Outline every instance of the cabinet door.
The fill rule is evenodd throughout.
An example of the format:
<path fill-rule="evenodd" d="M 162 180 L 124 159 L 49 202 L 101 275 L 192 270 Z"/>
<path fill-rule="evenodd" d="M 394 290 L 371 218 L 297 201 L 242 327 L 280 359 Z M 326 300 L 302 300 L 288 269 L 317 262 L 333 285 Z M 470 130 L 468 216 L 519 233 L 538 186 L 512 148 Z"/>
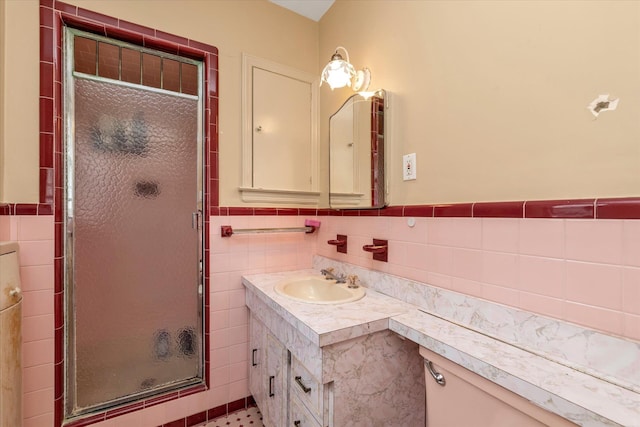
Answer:
<path fill-rule="evenodd" d="M 249 328 L 250 339 L 249 354 L 249 389 L 255 400 L 258 406 L 264 414 L 266 410 L 265 405 L 265 394 L 264 380 L 266 359 L 265 342 L 265 336 L 266 330 L 263 324 L 251 313 Z"/>
<path fill-rule="evenodd" d="M 267 393 L 266 400 L 266 411 L 267 413 L 265 425 L 271 427 L 277 427 L 284 426 L 286 421 L 287 407 L 288 400 L 286 382 L 287 378 L 287 350 L 277 339 L 270 334 L 267 334 L 266 343 L 267 352 L 266 357 L 266 378 L 265 388 Z"/>
<path fill-rule="evenodd" d="M 501 427 L 539 427 L 550 426 L 561 427 L 576 426 L 572 423 L 535 405 L 524 398 L 438 355 L 422 347 L 419 352 L 425 359 L 426 403 L 427 427 L 449 427 L 472 426 Z M 432 375 L 429 368 L 436 374 L 441 374 L 444 379 L 444 385 L 439 384 Z"/>

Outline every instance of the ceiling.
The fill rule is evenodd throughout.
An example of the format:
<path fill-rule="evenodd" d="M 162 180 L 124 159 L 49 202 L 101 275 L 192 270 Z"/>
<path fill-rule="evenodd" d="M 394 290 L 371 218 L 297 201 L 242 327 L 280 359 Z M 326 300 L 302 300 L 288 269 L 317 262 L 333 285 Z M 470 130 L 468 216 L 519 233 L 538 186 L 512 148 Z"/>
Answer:
<path fill-rule="evenodd" d="M 268 0 L 274 3 L 317 22 L 331 6 L 335 0 Z"/>

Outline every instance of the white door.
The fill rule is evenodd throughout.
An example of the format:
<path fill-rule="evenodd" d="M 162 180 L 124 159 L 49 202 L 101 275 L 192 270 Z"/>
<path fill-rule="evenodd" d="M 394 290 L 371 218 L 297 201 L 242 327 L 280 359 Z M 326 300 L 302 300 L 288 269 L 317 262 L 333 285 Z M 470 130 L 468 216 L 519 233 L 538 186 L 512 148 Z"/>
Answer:
<path fill-rule="evenodd" d="M 312 187 L 311 176 L 311 165 L 312 159 L 311 110 L 312 92 L 311 83 L 259 68 L 253 66 L 253 142 L 253 188 L 310 191 Z"/>

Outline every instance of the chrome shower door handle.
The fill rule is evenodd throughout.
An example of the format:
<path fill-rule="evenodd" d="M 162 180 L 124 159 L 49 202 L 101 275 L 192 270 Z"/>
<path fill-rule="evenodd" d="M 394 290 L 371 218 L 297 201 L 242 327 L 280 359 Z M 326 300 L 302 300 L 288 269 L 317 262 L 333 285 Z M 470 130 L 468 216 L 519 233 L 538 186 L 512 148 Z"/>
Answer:
<path fill-rule="evenodd" d="M 192 213 L 192 228 L 196 230 L 199 230 L 201 225 L 201 217 L 202 212 L 199 210 Z"/>
<path fill-rule="evenodd" d="M 431 361 L 425 359 L 425 365 L 430 374 L 439 385 L 444 386 L 446 385 L 446 381 L 443 375 L 435 370 Z"/>

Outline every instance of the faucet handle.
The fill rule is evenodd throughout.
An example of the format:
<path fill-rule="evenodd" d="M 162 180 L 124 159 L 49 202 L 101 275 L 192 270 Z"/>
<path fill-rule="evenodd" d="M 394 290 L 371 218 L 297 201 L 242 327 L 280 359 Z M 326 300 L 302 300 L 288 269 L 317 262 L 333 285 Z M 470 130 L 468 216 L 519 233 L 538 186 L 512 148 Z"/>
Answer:
<path fill-rule="evenodd" d="M 348 288 L 352 288 L 354 289 L 359 287 L 359 277 L 356 275 L 349 275 L 347 276 Z"/>
<path fill-rule="evenodd" d="M 334 270 L 333 266 L 328 268 L 324 268 L 326 269 L 321 270 L 321 273 L 326 276 L 328 274 L 333 274 Z"/>

